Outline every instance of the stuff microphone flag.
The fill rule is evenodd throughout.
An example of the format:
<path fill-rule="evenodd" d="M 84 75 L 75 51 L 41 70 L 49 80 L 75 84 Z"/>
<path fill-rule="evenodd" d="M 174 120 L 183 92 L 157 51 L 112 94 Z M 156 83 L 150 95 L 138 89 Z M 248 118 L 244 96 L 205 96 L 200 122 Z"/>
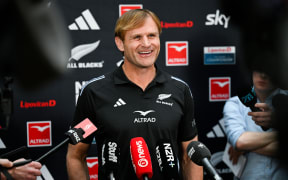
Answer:
<path fill-rule="evenodd" d="M 42 161 L 50 155 L 58 150 L 67 143 L 69 142 L 74 145 L 78 143 L 91 134 L 97 130 L 97 127 L 87 118 L 78 124 L 73 128 L 64 133 L 69 137 L 67 138 L 52 149 L 46 153 L 36 160 L 37 161 L 43 163 Z"/>
<path fill-rule="evenodd" d="M 198 141 L 192 141 L 187 147 L 187 153 L 191 160 L 196 164 L 200 166 L 204 166 L 204 167 L 208 174 L 209 175 L 214 179 L 217 180 L 222 180 L 222 179 L 212 165 L 209 160 L 211 158 L 211 154 L 209 150 L 205 145 Z"/>
<path fill-rule="evenodd" d="M 172 145 L 171 141 L 167 139 L 162 139 L 157 142 L 156 151 L 156 155 L 158 163 L 160 170 L 165 177 L 165 179 L 172 179 L 174 180 L 179 179 L 179 165 L 178 160 Z"/>
<path fill-rule="evenodd" d="M 130 150 L 132 162 L 137 178 L 142 180 L 143 178 L 145 179 L 152 178 L 153 175 L 152 166 L 150 154 L 146 143 L 144 139 L 141 137 L 134 137 L 136 138 L 132 138 L 130 142 Z"/>
<path fill-rule="evenodd" d="M 105 176 L 108 177 L 109 177 L 110 180 L 113 180 L 115 175 L 116 175 L 119 167 L 120 159 L 120 150 L 119 146 L 115 140 L 111 139 L 108 139 L 104 141 L 102 148 L 102 161 L 101 161 L 104 171 Z"/>

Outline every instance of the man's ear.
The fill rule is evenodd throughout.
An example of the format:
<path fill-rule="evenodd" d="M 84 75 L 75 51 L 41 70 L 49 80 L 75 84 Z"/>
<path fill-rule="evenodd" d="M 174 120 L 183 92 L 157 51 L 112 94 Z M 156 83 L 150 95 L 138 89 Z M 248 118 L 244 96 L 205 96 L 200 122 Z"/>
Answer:
<path fill-rule="evenodd" d="M 122 52 L 124 52 L 124 44 L 122 40 L 121 41 L 120 37 L 116 36 L 115 39 L 115 43 L 118 49 Z"/>

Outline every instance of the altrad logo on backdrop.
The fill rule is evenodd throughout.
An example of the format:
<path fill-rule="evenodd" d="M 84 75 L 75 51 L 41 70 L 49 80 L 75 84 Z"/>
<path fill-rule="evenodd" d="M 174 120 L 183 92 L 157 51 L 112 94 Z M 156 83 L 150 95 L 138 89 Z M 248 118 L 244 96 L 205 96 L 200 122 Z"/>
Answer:
<path fill-rule="evenodd" d="M 188 54 L 188 41 L 166 41 L 165 46 L 166 44 L 166 66 L 187 66 L 189 61 Z"/>
<path fill-rule="evenodd" d="M 26 108 L 24 109 L 33 108 L 38 108 L 51 107 L 55 107 L 56 105 L 56 100 L 52 99 L 48 101 L 38 101 L 34 102 L 20 101 L 20 108 Z"/>
<path fill-rule="evenodd" d="M 230 98 L 230 77 L 213 77 L 209 78 L 209 101 L 225 101 Z"/>
<path fill-rule="evenodd" d="M 131 10 L 136 9 L 143 9 L 143 5 L 141 4 L 120 4 L 119 7 L 119 17 L 123 15 L 125 13 Z"/>
<path fill-rule="evenodd" d="M 96 179 L 94 180 L 98 180 L 98 165 L 99 167 L 98 161 L 98 157 L 87 157 L 86 160 L 88 168 L 89 174 L 90 179 L 92 180 Z"/>
<path fill-rule="evenodd" d="M 52 145 L 51 136 L 52 138 L 51 129 L 51 121 L 38 121 L 36 122 L 27 122 L 27 143 L 28 147 L 45 146 L 50 146 Z"/>

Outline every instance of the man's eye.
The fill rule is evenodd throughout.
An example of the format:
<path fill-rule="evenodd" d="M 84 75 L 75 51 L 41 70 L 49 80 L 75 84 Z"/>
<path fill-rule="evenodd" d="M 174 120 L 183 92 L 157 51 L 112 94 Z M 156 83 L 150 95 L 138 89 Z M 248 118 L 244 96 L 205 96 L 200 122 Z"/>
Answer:
<path fill-rule="evenodd" d="M 135 36 L 134 39 L 139 40 L 140 40 L 141 37 L 139 36 Z"/>

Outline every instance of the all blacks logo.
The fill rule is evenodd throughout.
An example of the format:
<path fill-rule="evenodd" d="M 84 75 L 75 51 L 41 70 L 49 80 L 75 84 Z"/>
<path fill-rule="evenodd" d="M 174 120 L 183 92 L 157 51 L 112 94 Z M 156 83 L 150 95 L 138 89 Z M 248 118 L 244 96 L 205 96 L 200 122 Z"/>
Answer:
<path fill-rule="evenodd" d="M 138 165 L 141 167 L 147 167 L 148 165 L 148 161 L 145 156 L 145 151 L 143 147 L 142 141 L 136 141 L 138 156 L 139 156 Z"/>

